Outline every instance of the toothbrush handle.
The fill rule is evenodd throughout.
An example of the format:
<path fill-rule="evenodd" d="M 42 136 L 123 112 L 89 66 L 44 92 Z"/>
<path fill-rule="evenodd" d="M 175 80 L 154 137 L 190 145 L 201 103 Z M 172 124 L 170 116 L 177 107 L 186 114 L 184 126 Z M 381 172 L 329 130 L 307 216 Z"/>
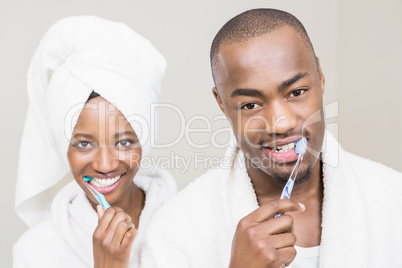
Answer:
<path fill-rule="evenodd" d="M 300 164 L 302 161 L 304 155 L 303 154 L 299 154 L 299 156 L 290 176 L 287 182 L 287 183 L 283 189 L 280 199 L 285 199 L 283 198 L 290 199 L 291 194 L 294 184 L 296 177 L 297 176 Z M 273 217 L 275 218 L 281 215 L 278 213 Z"/>
<path fill-rule="evenodd" d="M 283 189 L 280 199 L 290 199 L 291 194 L 294 184 L 294 180 L 290 178 L 289 179 L 287 182 L 287 183 Z M 280 216 L 280 213 L 278 213 L 273 217 L 275 218 Z"/>
<path fill-rule="evenodd" d="M 287 182 L 287 183 L 283 189 L 280 199 L 290 199 L 291 193 L 294 185 L 294 181 L 293 179 L 289 179 Z"/>
<path fill-rule="evenodd" d="M 99 194 L 95 196 L 95 197 L 100 204 L 104 209 L 105 210 L 106 210 L 111 207 L 102 194 L 99 193 Z"/>

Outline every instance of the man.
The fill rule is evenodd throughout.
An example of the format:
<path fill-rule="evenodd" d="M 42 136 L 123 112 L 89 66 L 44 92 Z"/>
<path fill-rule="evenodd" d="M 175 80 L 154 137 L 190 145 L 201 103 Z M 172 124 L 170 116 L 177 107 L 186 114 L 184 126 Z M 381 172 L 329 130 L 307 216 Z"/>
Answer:
<path fill-rule="evenodd" d="M 223 113 L 230 119 L 237 144 L 228 149 L 227 156 L 231 159 L 230 163 L 216 170 L 210 170 L 186 188 L 156 214 L 147 232 L 143 254 L 143 266 L 158 267 L 285 267 L 373 267 L 402 266 L 402 232 L 399 226 L 402 219 L 402 200 L 398 192 L 402 185 L 402 175 L 381 165 L 344 152 L 332 136 L 326 131 L 323 116 L 323 98 L 325 79 L 309 38 L 302 24 L 294 17 L 286 12 L 269 9 L 258 9 L 245 12 L 228 21 L 215 37 L 211 50 L 211 64 L 215 85 L 213 93 Z M 294 144 L 303 137 L 307 139 L 307 151 L 302 161 L 290 200 L 279 200 L 282 191 L 295 165 L 298 156 L 295 152 Z"/>

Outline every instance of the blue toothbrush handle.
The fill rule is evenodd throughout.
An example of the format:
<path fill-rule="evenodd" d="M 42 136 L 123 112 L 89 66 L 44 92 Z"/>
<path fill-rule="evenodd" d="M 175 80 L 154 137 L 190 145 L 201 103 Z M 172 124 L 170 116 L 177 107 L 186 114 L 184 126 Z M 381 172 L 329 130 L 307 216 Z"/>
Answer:
<path fill-rule="evenodd" d="M 102 194 L 99 193 L 99 194 L 95 196 L 95 197 L 100 204 L 104 209 L 105 210 L 106 210 L 111 207 Z"/>
<path fill-rule="evenodd" d="M 294 180 L 290 179 L 287 182 L 287 183 L 283 189 L 280 199 L 290 199 L 291 194 L 294 184 Z M 275 218 L 280 216 L 280 214 L 278 213 L 273 217 Z"/>

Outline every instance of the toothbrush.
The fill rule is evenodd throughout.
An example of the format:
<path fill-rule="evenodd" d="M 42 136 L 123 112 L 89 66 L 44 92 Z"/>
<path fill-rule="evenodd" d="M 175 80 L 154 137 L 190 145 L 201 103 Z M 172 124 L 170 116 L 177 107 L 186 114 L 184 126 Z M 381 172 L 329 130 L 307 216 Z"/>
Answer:
<path fill-rule="evenodd" d="M 295 151 L 297 155 L 298 153 L 298 158 L 296 163 L 288 180 L 284 188 L 283 189 L 280 199 L 290 199 L 291 194 L 294 184 L 296 178 L 299 170 L 300 165 L 303 159 L 304 154 L 306 153 L 307 147 L 307 142 L 306 138 L 302 138 L 296 143 L 296 147 Z M 273 217 L 275 218 L 281 215 L 278 213 Z"/>
<path fill-rule="evenodd" d="M 88 176 L 84 176 L 83 181 L 84 179 L 85 184 L 90 191 L 99 203 L 104 209 L 105 210 L 107 210 L 110 206 L 109 204 L 104 197 L 104 195 L 95 190 L 89 183 L 92 179 L 92 178 Z"/>

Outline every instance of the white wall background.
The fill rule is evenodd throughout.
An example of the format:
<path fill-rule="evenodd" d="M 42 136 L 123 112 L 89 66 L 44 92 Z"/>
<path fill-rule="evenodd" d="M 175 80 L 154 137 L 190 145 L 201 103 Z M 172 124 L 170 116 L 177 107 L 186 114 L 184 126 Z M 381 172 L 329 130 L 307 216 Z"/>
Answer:
<path fill-rule="evenodd" d="M 12 267 L 11 248 L 26 227 L 16 216 L 14 210 L 14 195 L 19 146 L 27 107 L 25 77 L 30 60 L 42 36 L 50 25 L 63 17 L 75 15 L 96 15 L 125 23 L 150 40 L 167 58 L 168 66 L 161 102 L 177 105 L 185 116 L 187 124 L 193 116 L 202 115 L 211 120 L 212 128 L 210 133 L 190 134 L 191 141 L 198 144 L 210 142 L 212 132 L 228 125 L 224 120 L 212 121 L 221 114 L 210 91 L 213 85 L 209 67 L 209 48 L 214 35 L 227 20 L 245 10 L 260 7 L 273 7 L 291 12 L 301 20 L 309 33 L 326 77 L 325 101 L 333 111 L 327 115 L 329 126 L 347 150 L 383 163 L 402 172 L 402 144 L 399 140 L 402 132 L 402 78 L 402 15 L 402 2 L 398 0 L 324 0 L 270 0 L 243 1 L 239 0 L 202 1 L 188 0 L 154 1 L 112 0 L 0 0 L 0 110 L 1 142 L 0 168 L 2 176 L 0 183 L 0 201 L 2 206 L 0 226 L 0 267 Z M 205 172 L 205 168 L 194 160 L 196 153 L 209 157 L 220 157 L 225 149 L 212 147 L 196 150 L 184 137 L 172 148 L 153 150 L 153 156 L 172 158 L 169 169 L 176 178 L 181 189 L 199 175 Z M 160 143 L 167 143 L 175 140 L 181 129 L 178 113 L 166 109 L 160 116 Z M 185 172 L 179 162 L 174 163 L 174 156 L 192 160 L 190 166 Z M 205 122 L 195 119 L 190 128 L 206 128 Z M 224 143 L 227 134 L 217 135 L 217 142 Z"/>

